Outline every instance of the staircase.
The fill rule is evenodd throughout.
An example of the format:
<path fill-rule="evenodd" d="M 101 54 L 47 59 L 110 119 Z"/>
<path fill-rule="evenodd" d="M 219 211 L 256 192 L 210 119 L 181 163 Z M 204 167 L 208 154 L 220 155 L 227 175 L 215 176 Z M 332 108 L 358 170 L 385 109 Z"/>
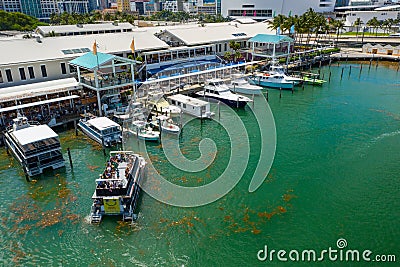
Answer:
<path fill-rule="evenodd" d="M 102 215 L 101 214 L 93 213 L 90 216 L 90 223 L 93 224 L 100 224 L 102 219 Z"/>

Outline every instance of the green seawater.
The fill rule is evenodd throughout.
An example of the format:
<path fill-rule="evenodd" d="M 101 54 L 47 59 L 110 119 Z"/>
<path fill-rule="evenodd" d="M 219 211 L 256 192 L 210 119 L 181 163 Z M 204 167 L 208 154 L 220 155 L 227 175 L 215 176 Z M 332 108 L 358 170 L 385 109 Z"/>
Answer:
<path fill-rule="evenodd" d="M 179 208 L 163 204 L 143 193 L 139 205 L 139 218 L 133 226 L 122 222 L 120 217 L 108 217 L 98 226 L 89 225 L 88 218 L 94 186 L 94 180 L 103 169 L 106 160 L 100 147 L 89 140 L 81 133 L 76 137 L 74 130 L 60 130 L 59 132 L 67 165 L 65 169 L 45 174 L 28 183 L 19 164 L 0 148 L 0 266 L 222 266 L 317 265 L 382 266 L 382 263 L 331 261 L 327 257 L 321 262 L 281 262 L 276 258 L 262 262 L 257 259 L 257 252 L 267 245 L 269 250 L 293 250 L 314 249 L 317 253 L 330 247 L 337 249 L 337 240 L 342 237 L 348 242 L 345 249 L 372 250 L 372 258 L 377 254 L 395 254 L 397 262 L 386 265 L 397 266 L 400 259 L 400 75 L 396 70 L 398 65 L 380 62 L 378 67 L 365 61 L 360 75 L 360 62 L 321 67 L 321 74 L 327 80 L 331 71 L 331 82 L 320 87 L 308 85 L 293 92 L 283 90 L 281 99 L 277 90 L 268 90 L 269 104 L 275 118 L 277 137 L 276 155 L 271 170 L 262 186 L 254 194 L 247 191 L 260 154 L 260 131 L 249 107 L 236 112 L 247 128 L 250 144 L 250 158 L 243 177 L 234 189 L 222 198 L 210 204 L 195 208 Z M 229 133 L 215 121 L 194 120 L 186 125 L 180 138 L 181 152 L 191 160 L 200 156 L 198 145 L 202 138 L 212 138 L 218 149 L 215 160 L 210 167 L 198 173 L 183 173 L 169 164 L 159 144 L 146 145 L 153 163 L 169 181 L 182 186 L 197 186 L 209 183 L 221 175 L 230 159 Z M 68 163 L 67 146 L 72 150 L 73 171 Z M 230 116 L 222 106 L 220 116 Z"/>

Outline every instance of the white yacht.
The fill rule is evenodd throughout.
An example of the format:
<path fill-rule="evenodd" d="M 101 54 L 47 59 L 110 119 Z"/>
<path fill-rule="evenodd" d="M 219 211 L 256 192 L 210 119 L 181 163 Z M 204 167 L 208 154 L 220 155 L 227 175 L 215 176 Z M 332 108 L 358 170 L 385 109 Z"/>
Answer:
<path fill-rule="evenodd" d="M 280 74 L 284 76 L 286 81 L 293 82 L 294 86 L 299 85 L 302 83 L 303 83 L 303 79 L 296 77 L 291 76 L 286 73 L 284 67 L 280 65 L 273 64 L 270 68 L 269 73 L 272 74 Z"/>
<path fill-rule="evenodd" d="M 6 146 L 10 149 L 15 157 L 21 164 L 26 174 L 32 176 L 42 174 L 45 169 L 56 169 L 66 166 L 62 155 L 60 142 L 57 134 L 47 125 L 41 125 L 37 122 L 28 122 L 26 117 L 19 115 L 13 121 L 13 125 L 4 132 Z"/>
<path fill-rule="evenodd" d="M 211 79 L 207 80 L 203 90 L 196 93 L 197 96 L 211 98 L 222 102 L 230 106 L 239 108 L 244 107 L 247 103 L 252 101 L 250 98 L 237 94 L 231 92 L 229 87 L 226 85 L 222 79 Z"/>
<path fill-rule="evenodd" d="M 257 95 L 262 93 L 262 87 L 256 85 L 250 84 L 248 80 L 242 75 L 233 75 L 231 83 L 228 86 L 232 92 L 236 93 L 240 93 L 250 95 Z"/>
<path fill-rule="evenodd" d="M 79 120 L 78 125 L 85 134 L 92 139 L 105 147 L 109 147 L 117 143 L 122 141 L 122 131 L 121 126 L 117 123 L 106 117 L 96 117 L 90 114 L 85 114 L 83 118 Z"/>

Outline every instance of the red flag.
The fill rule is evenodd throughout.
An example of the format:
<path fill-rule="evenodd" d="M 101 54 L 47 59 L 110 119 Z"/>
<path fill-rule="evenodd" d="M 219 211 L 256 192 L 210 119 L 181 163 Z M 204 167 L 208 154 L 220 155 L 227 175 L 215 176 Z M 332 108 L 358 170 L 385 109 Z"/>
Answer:
<path fill-rule="evenodd" d="M 246 10 L 243 11 L 243 16 L 246 16 Z"/>

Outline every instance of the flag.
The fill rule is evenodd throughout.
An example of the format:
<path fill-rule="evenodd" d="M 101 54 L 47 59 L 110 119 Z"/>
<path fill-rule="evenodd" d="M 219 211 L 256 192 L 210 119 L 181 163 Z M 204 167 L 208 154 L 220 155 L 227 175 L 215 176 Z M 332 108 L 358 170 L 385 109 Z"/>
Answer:
<path fill-rule="evenodd" d="M 246 16 L 246 10 L 243 11 L 243 16 Z"/>
<path fill-rule="evenodd" d="M 294 23 L 290 28 L 290 33 L 293 33 L 291 34 L 295 33 L 295 28 Z"/>
<path fill-rule="evenodd" d="M 280 35 L 281 30 L 279 26 L 277 29 L 277 35 Z"/>
<path fill-rule="evenodd" d="M 288 16 L 289 18 L 291 15 L 292 11 L 290 9 Z"/>
<path fill-rule="evenodd" d="M 96 40 L 93 45 L 93 54 L 96 55 L 97 55 L 97 45 Z"/>
<path fill-rule="evenodd" d="M 276 12 L 274 10 L 272 17 L 274 18 L 276 14 Z"/>
<path fill-rule="evenodd" d="M 131 43 L 130 48 L 133 54 L 135 53 L 135 45 L 134 38 L 133 38 Z"/>
<path fill-rule="evenodd" d="M 256 15 L 256 11 L 255 12 L 254 10 L 253 15 L 255 18 L 257 14 Z"/>

